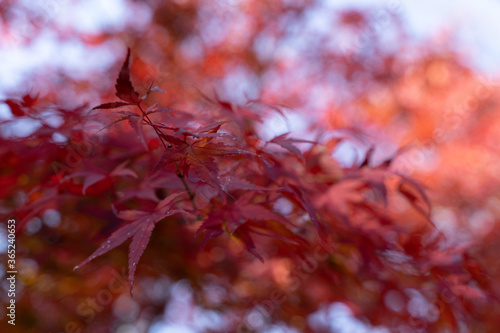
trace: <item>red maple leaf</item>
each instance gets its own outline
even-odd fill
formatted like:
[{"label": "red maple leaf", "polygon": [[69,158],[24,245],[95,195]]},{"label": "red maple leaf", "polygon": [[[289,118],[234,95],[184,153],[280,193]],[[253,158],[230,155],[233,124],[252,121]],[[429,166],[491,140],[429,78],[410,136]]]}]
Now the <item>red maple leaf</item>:
[{"label": "red maple leaf", "polygon": [[120,245],[128,239],[132,237],[132,241],[129,247],[129,282],[131,296],[133,293],[133,282],[137,264],[145,249],[149,241],[151,235],[156,223],[168,216],[181,212],[181,210],[171,208],[176,203],[175,199],[186,192],[179,192],[170,195],[166,198],[158,203],[155,209],[151,212],[135,210],[116,212],[117,217],[123,220],[130,222],[122,226],[111,235],[96,251],[74,268],[75,270],[81,267],[97,257],[102,255]]},{"label": "red maple leaf", "polygon": [[130,58],[130,48],[128,48],[126,58],[123,64],[117,80],[115,86],[116,92],[116,96],[122,100],[129,103],[133,104],[137,104],[141,101],[138,94],[135,90],[130,80],[129,62]]}]

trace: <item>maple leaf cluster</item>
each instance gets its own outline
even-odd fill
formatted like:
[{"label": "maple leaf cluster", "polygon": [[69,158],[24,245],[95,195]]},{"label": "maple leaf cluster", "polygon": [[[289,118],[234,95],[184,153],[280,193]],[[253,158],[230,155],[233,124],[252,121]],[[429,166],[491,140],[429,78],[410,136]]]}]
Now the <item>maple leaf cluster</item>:
[{"label": "maple leaf cluster", "polygon": [[[38,171],[30,174],[29,181],[13,177],[5,178],[1,198],[9,200],[20,220],[18,233],[49,209],[78,206],[92,218],[110,220],[107,225],[94,233],[108,236],[93,253],[74,268],[80,268],[131,239],[128,256],[128,282],[132,295],[136,270],[158,224],[179,224],[186,229],[201,251],[211,243],[224,238],[238,244],[262,263],[280,258],[300,263],[317,252],[317,244],[332,250],[314,273],[321,285],[337,284],[336,299],[352,305],[355,298],[342,284],[382,280],[379,286],[370,292],[374,299],[395,289],[416,288],[432,278],[428,293],[438,298],[446,287],[463,296],[463,305],[444,303],[444,312],[456,326],[458,317],[468,315],[464,308],[494,294],[481,266],[460,249],[445,252],[441,247],[442,234],[435,228],[430,218],[431,205],[424,188],[412,179],[397,173],[390,167],[398,154],[377,163],[370,148],[363,159],[348,167],[342,167],[332,156],[334,149],[348,136],[314,141],[293,138],[287,133],[265,141],[259,134],[258,127],[266,116],[260,101],[252,100],[244,105],[234,105],[217,97],[213,99],[200,94],[205,103],[202,109],[190,112],[147,102],[151,93],[166,93],[151,84],[142,96],[135,89],[130,78],[130,51],[129,49],[115,85],[117,101],[104,103],[89,110],[85,105],[74,109],[55,108],[54,113],[63,118],[64,126],[56,129],[42,122],[41,128],[21,145],[14,139],[4,139],[3,157],[12,173],[29,174],[31,167]],[[15,117],[37,117],[37,99],[27,95],[21,100],[5,99]],[[9,193],[16,186],[24,186],[27,194],[23,199],[10,198]],[[457,272],[470,274],[478,281],[479,287],[471,285],[467,279],[457,279]],[[285,311],[312,310],[301,304],[290,304]],[[378,315],[370,301],[360,305],[370,309],[373,321]],[[330,302],[318,289],[308,296]],[[400,314],[400,320],[414,320],[408,312]],[[99,198],[93,207],[85,200],[90,197]],[[7,151],[12,147],[22,147],[17,154]],[[279,107],[267,107],[272,112],[281,113]],[[54,140],[55,133],[63,137],[68,140]],[[297,292],[304,300],[306,291]],[[396,279],[403,274],[407,279]],[[296,290],[288,285],[291,293]]]}]

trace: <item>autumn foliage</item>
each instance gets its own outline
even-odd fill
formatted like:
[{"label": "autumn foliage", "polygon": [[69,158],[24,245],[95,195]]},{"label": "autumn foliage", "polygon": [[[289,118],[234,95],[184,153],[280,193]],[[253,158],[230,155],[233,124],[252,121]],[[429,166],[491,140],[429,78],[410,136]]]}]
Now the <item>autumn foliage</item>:
[{"label": "autumn foliage", "polygon": [[[17,220],[18,260],[25,265],[19,276],[23,286],[18,297],[18,324],[8,332],[112,331],[126,322],[146,328],[167,311],[216,314],[219,319],[199,331],[227,332],[264,331],[274,326],[304,332],[333,332],[327,310],[330,304],[343,303],[366,325],[401,332],[494,332],[499,323],[498,293],[500,272],[495,255],[498,245],[498,169],[488,169],[495,161],[498,148],[492,138],[500,122],[493,112],[498,94],[451,54],[427,54],[410,61],[397,58],[397,52],[385,54],[376,38],[340,54],[326,47],[307,54],[319,67],[333,72],[312,72],[294,77],[298,59],[278,58],[273,62],[260,59],[232,34],[206,48],[202,62],[179,57],[174,46],[192,42],[188,37],[196,32],[196,11],[205,5],[190,1],[160,5],[155,10],[155,27],[149,33],[172,68],[167,80],[158,78],[162,68],[149,76],[144,41],[137,36],[108,79],[110,91],[101,92],[101,102],[90,104],[70,103],[56,93],[14,95],[3,100],[13,116],[1,124],[10,127],[19,119],[34,119],[40,123],[28,137],[1,136],[2,172],[0,197],[3,213]],[[227,68],[243,64],[262,75],[260,94],[240,101],[227,100],[211,87]],[[291,8],[257,2],[245,13],[255,21],[247,37],[256,40],[260,31],[280,41],[290,32],[267,16],[276,14],[283,20],[299,19],[308,6]],[[269,118],[287,123],[292,108],[310,108],[312,139],[287,132],[265,136]],[[340,12],[340,25],[359,34],[373,21],[360,11]],[[330,75],[341,75],[346,96],[330,99]],[[174,285],[190,291],[190,303],[174,306]],[[447,107],[450,99],[473,95],[460,111]],[[176,74],[185,73],[186,81],[200,81],[194,88]],[[270,72],[285,79],[266,82]],[[351,147],[354,155],[350,162],[343,155]],[[471,219],[482,223],[478,228],[467,224]],[[371,56],[365,56],[360,47],[370,48]],[[177,13],[183,20],[175,21],[168,14]],[[47,308],[42,316],[37,307]],[[454,225],[442,224],[451,219]]]}]

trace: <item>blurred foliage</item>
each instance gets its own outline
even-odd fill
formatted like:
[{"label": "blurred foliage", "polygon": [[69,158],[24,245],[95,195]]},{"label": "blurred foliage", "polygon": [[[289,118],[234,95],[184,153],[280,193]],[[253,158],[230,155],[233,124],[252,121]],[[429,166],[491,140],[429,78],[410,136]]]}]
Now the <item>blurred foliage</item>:
[{"label": "blurred foliage", "polygon": [[[205,326],[198,331],[263,331],[269,325],[286,325],[300,332],[333,332],[318,314],[329,304],[339,301],[349,306],[355,316],[367,324],[400,332],[495,332],[500,325],[498,300],[500,268],[496,258],[499,241],[500,193],[500,118],[498,114],[498,82],[469,68],[463,56],[455,52],[449,36],[419,46],[411,42],[400,15],[401,3],[361,10],[335,10],[318,1],[129,1],[130,8],[148,8],[152,22],[142,27],[127,22],[123,28],[84,34],[58,25],[57,14],[75,3],[55,0],[36,10],[18,1],[1,1],[2,37],[13,45],[30,45],[48,28],[61,40],[79,40],[90,50],[105,46],[112,50],[115,62],[105,73],[90,72],[81,78],[47,68],[27,79],[26,89],[5,100],[14,117],[1,121],[1,213],[18,221],[16,326],[7,325],[4,306],[0,311],[2,332],[124,332],[130,323],[143,333],[156,321],[175,322],[205,316],[222,326]],[[192,223],[179,217],[158,224],[137,269],[133,299],[129,296],[127,276],[127,245],[122,245],[73,273],[73,267],[94,251],[121,223],[110,208],[128,188],[143,192],[143,198],[127,204],[129,209],[149,208],[152,187],[158,200],[182,186],[175,174],[159,185],[124,178],[112,183],[98,182],[83,196],[81,181],[60,182],[54,169],[55,161],[74,170],[112,170],[109,160],[120,161],[130,158],[140,179],[144,179],[159,158],[161,147],[152,132],[147,135],[150,154],[140,154],[132,127],[126,123],[97,132],[118,117],[110,110],[89,110],[96,104],[115,101],[113,86],[127,46],[131,48],[131,78],[141,96],[152,82],[167,93],[152,93],[145,102],[149,107],[157,102],[172,109],[189,112],[200,120],[216,118],[233,121],[249,146],[275,137],[287,125],[276,110],[298,120],[321,145],[303,144],[304,162],[285,150],[267,151],[277,169],[247,171],[255,185],[272,186],[272,173],[293,175],[327,229],[327,242],[321,244],[310,216],[298,199],[281,200],[278,194],[258,196],[276,204],[271,207],[299,226],[292,234],[305,240],[300,246],[262,237],[255,241],[258,253],[266,260],[262,264],[230,236],[215,238],[201,251],[202,237],[196,235],[200,222]],[[32,135],[16,138],[15,131],[27,118],[40,124]],[[417,185],[410,176],[425,188],[432,206],[431,211]],[[198,212],[206,217],[214,207],[207,205]],[[274,232],[284,232],[280,223],[274,224]],[[5,289],[0,296],[7,302]]]}]

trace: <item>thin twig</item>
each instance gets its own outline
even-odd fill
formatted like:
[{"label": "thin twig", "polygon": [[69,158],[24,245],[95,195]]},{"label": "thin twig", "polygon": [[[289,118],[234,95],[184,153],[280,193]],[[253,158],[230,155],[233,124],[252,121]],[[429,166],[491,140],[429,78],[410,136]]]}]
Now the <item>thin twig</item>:
[{"label": "thin twig", "polygon": [[[194,209],[197,210],[197,208],[196,204],[194,200],[194,194],[189,187],[186,181],[184,176],[181,171],[177,161],[174,161],[175,167],[176,167],[177,175],[180,179],[186,191],[187,191]],[[144,117],[147,121],[152,126],[163,145],[165,149],[169,149],[165,142],[163,138],[161,137],[161,133],[153,124],[151,120],[142,108],[139,103],[137,105]]]}]

